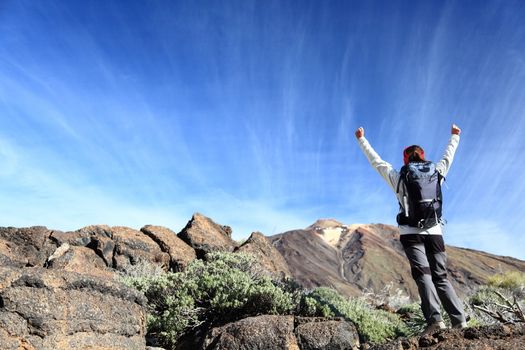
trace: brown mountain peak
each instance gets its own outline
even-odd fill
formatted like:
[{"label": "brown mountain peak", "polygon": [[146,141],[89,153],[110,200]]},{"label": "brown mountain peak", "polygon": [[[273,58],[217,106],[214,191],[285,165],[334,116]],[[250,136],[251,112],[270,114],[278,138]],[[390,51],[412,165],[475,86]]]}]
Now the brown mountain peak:
[{"label": "brown mountain peak", "polygon": [[[353,224],[345,225],[333,219],[321,219],[306,229],[290,231],[271,237],[274,245],[285,258],[292,276],[305,287],[312,288],[322,285],[331,286],[343,294],[349,296],[360,295],[363,290],[379,291],[391,282],[394,289],[399,288],[412,298],[417,298],[417,288],[411,276],[411,270],[399,238],[399,230],[395,226],[380,224]],[[481,252],[447,246],[448,258],[448,269],[451,281],[460,296],[468,295],[478,286],[485,283],[488,276],[501,271],[525,270],[525,261],[497,256]]]},{"label": "brown mountain peak", "polygon": [[308,227],[306,228],[309,229],[323,229],[339,227],[345,226],[345,225],[338,221],[334,219],[328,218],[324,219],[319,219],[314,223]]}]

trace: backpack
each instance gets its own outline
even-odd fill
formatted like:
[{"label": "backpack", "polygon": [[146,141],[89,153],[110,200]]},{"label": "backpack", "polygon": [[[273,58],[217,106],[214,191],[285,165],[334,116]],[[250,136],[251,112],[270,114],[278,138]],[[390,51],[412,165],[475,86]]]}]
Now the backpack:
[{"label": "backpack", "polygon": [[406,190],[403,200],[403,206],[400,202],[400,212],[397,216],[397,224],[427,229],[436,225],[440,222],[442,214],[442,202],[441,181],[443,177],[436,169],[436,165],[428,160],[421,162],[411,162],[401,168],[399,181],[397,185],[397,193],[399,193],[400,183],[404,183]]}]

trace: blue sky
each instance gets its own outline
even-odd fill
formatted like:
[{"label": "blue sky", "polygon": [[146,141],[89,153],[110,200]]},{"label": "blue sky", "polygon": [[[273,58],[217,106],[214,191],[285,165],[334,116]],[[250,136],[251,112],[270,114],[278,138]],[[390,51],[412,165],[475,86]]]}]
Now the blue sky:
[{"label": "blue sky", "polygon": [[402,165],[401,149],[410,144],[422,144],[429,159],[439,159],[449,138],[450,126],[455,121],[464,131],[445,189],[446,242],[452,244],[525,259],[525,189],[523,156],[525,149],[525,2],[514,1],[3,1],[0,5],[0,226],[42,225],[67,231],[91,224],[123,225],[138,228],[148,223],[167,226],[178,232],[196,211],[234,228],[234,238],[242,238],[257,230],[269,235],[307,226],[319,218],[335,218],[345,223],[395,223],[397,204],[394,195],[366,161],[355,141],[354,130],[363,125],[374,148],[397,168]]}]

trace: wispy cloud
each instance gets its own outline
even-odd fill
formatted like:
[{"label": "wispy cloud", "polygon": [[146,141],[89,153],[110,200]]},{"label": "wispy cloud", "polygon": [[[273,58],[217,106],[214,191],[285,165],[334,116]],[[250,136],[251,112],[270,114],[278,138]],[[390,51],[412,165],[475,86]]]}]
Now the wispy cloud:
[{"label": "wispy cloud", "polygon": [[[396,167],[401,167],[401,151],[407,144],[422,143],[431,159],[440,159],[453,121],[463,127],[463,136],[445,190],[445,213],[451,224],[449,232],[459,232],[455,243],[505,254],[520,254],[512,243],[522,243],[521,230],[525,223],[522,201],[525,185],[519,176],[525,169],[518,156],[525,150],[524,135],[525,68],[521,47],[525,39],[524,8],[518,4],[484,3],[474,14],[465,4],[428,2],[409,5],[397,1],[378,8],[373,4],[314,2],[309,4],[240,2],[231,4],[166,2],[118,4],[57,3],[53,5],[30,2],[9,2],[2,11],[0,57],[0,146],[3,225],[43,224],[69,230],[93,222],[137,226],[151,222],[180,229],[196,210],[234,228],[235,235],[246,235],[257,229],[267,234],[310,225],[319,217],[333,217],[345,222],[394,222],[397,206],[393,193],[367,163],[354,140],[353,130],[362,125],[376,150]],[[496,248],[487,243],[494,234],[502,237]],[[477,239],[461,232],[479,232]]]},{"label": "wispy cloud", "polygon": [[516,236],[510,231],[503,227],[497,222],[478,218],[476,221],[467,221],[456,223],[452,223],[447,226],[445,232],[445,239],[448,244],[460,247],[469,248],[489,252],[495,254],[509,256],[525,260],[525,255],[522,248],[525,244],[525,237],[521,235]]}]

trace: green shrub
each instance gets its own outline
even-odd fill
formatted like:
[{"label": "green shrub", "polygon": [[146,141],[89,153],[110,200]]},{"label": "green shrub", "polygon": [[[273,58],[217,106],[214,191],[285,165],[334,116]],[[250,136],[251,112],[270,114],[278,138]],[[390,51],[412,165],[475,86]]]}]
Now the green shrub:
[{"label": "green shrub", "polygon": [[353,322],[356,326],[363,341],[375,343],[381,343],[399,336],[404,336],[409,334],[409,329],[403,322],[398,315],[381,310],[371,308],[363,299],[357,298],[347,299],[334,290],[326,287],[321,287],[304,294],[300,303],[300,314],[306,316],[342,317]]},{"label": "green shrub", "polygon": [[484,305],[488,303],[493,303],[498,301],[497,298],[496,294],[493,292],[498,289],[496,288],[487,286],[483,286],[472,295],[471,295],[469,299],[471,305]]},{"label": "green shrub", "polygon": [[505,284],[508,288],[497,287],[493,285],[483,286],[469,297],[469,303],[478,322],[482,324],[490,324],[498,322],[525,322],[523,318],[523,312],[525,303],[525,299],[523,293],[523,289],[519,288],[511,287],[507,284]]},{"label": "green shrub", "polygon": [[414,336],[420,334],[424,330],[427,325],[427,323],[424,317],[421,307],[420,303],[412,303],[401,306],[397,311],[397,312],[405,323],[409,331],[409,336]]},{"label": "green shrub", "polygon": [[508,272],[494,275],[488,278],[488,285],[494,287],[512,290],[522,288],[525,286],[525,274],[521,272],[517,271],[512,271]]},{"label": "green shrub", "polygon": [[[346,298],[331,288],[321,287],[307,292],[293,280],[287,279],[276,281],[270,278],[251,255],[226,253],[211,253],[206,256],[205,260],[194,260],[183,272],[173,273],[152,272],[149,266],[139,266],[131,268],[123,278],[125,282],[143,292],[148,300],[150,310],[148,318],[148,336],[156,340],[156,344],[172,349],[182,335],[202,325],[206,327],[251,316],[263,314],[288,314],[306,316],[341,317],[356,324],[362,342],[381,343],[399,336],[410,336],[418,334],[426,325],[419,303],[406,304],[399,309],[396,314],[375,308],[370,302],[375,303],[394,300],[388,293],[378,294],[365,293],[361,298]],[[494,306],[501,302],[493,290],[503,290],[492,286],[480,290],[469,299],[471,305]],[[486,323],[486,318],[476,313],[475,323]],[[403,300],[396,293],[395,300]],[[447,315],[443,313],[446,322]]]},{"label": "green shrub", "polygon": [[150,315],[148,319],[148,331],[151,336],[157,339],[159,343],[168,347],[175,345],[180,336],[185,332],[204,323],[211,324],[230,321],[248,316],[263,314],[290,314],[294,307],[293,294],[278,287],[272,281],[263,271],[252,256],[243,254],[219,253],[207,254],[205,261],[195,259],[184,272],[168,273],[164,275],[149,277],[138,277],[125,279],[127,283],[143,292],[147,298],[150,306]]}]

